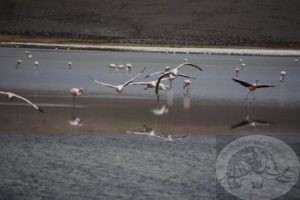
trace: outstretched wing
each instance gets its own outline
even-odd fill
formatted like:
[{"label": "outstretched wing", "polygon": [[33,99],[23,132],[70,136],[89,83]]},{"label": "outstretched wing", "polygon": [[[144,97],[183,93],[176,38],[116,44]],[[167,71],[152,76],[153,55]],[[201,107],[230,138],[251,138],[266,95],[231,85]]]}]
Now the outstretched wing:
[{"label": "outstretched wing", "polygon": [[17,98],[18,98],[26,102],[32,106],[37,110],[43,113],[44,113],[44,111],[36,105],[29,100],[21,96],[15,94],[14,96]]},{"label": "outstretched wing", "polygon": [[0,94],[7,95],[9,94],[6,92],[0,91]]},{"label": "outstretched wing", "polygon": [[200,70],[201,71],[202,71],[204,70],[200,67],[196,65],[189,62],[184,62],[186,63],[183,63],[177,66],[175,69],[177,68],[178,69],[181,67],[186,65],[191,66]]},{"label": "outstretched wing", "polygon": [[134,82],[132,83],[128,84],[130,85],[146,85],[150,83],[148,82]]},{"label": "outstretched wing", "polygon": [[262,120],[255,120],[256,123],[261,125],[265,125],[268,126],[273,124],[273,122]]},{"label": "outstretched wing", "polygon": [[257,88],[262,88],[275,87],[274,85],[268,84],[257,84]]},{"label": "outstretched wing", "polygon": [[145,66],[141,71],[141,72],[136,75],[132,78],[123,84],[123,87],[127,86],[129,84],[139,77],[145,70],[146,68]]},{"label": "outstretched wing", "polygon": [[89,79],[93,81],[98,84],[112,88],[116,88],[116,86],[114,85],[109,84],[102,82],[96,80],[89,77]]},{"label": "outstretched wing", "polygon": [[248,87],[252,85],[252,84],[249,83],[235,78],[232,79],[232,80],[240,84],[245,87]]},{"label": "outstretched wing", "polygon": [[185,74],[179,73],[178,72],[178,76],[184,77],[192,79],[197,79],[194,77],[192,77]]},{"label": "outstretched wing", "polygon": [[249,121],[247,120],[243,120],[245,121],[242,121],[232,126],[231,129],[233,129],[244,126],[249,124]]},{"label": "outstretched wing", "polygon": [[144,77],[145,78],[147,78],[153,76],[157,74],[163,74],[165,72],[161,71],[156,71],[158,72],[155,72]]}]

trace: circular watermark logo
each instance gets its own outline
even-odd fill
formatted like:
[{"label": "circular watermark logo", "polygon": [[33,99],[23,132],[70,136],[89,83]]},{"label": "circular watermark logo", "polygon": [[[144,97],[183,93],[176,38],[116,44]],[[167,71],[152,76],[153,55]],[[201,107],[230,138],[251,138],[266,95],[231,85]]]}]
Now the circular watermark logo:
[{"label": "circular watermark logo", "polygon": [[273,137],[260,135],[253,135],[240,138],[232,142],[223,148],[219,154],[216,163],[216,175],[217,179],[221,185],[226,191],[235,196],[242,199],[272,199],[277,198],[288,192],[296,183],[298,179],[300,168],[299,160],[292,148],[282,141]]}]

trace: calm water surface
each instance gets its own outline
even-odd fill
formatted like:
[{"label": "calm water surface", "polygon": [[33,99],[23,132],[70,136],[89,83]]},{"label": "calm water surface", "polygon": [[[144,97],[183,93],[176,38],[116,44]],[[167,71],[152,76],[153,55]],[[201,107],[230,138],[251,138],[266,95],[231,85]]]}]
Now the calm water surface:
[{"label": "calm water surface", "polygon": [[[151,53],[63,50],[29,49],[34,58],[28,59],[23,48],[0,48],[0,90],[11,90],[24,95],[44,109],[46,114],[41,114],[19,101],[10,102],[2,95],[0,99],[0,199],[238,199],[220,185],[216,177],[216,159],[224,147],[239,138],[249,135],[267,135],[278,139],[291,147],[298,159],[300,151],[299,94],[300,76],[299,63],[294,62],[292,57],[238,56]],[[183,62],[184,57],[204,68],[203,73],[187,67],[182,72],[197,77],[192,83],[190,95],[184,96],[182,89],[183,79],[178,79],[173,82],[173,89],[168,92],[161,92],[161,101],[157,102],[153,90],[144,91],[142,86],[125,88],[124,94],[118,94],[113,90],[95,84],[87,78],[92,77],[107,83],[118,83],[128,80],[146,66],[145,75],[163,69],[165,65],[176,66]],[[246,69],[241,72],[239,78],[251,82],[260,79],[262,83],[271,83],[277,87],[256,91],[256,101],[243,101],[247,91],[230,79],[236,74],[234,70],[240,63],[241,57],[246,64]],[[265,186],[270,186],[283,193],[279,199],[298,199],[300,195],[299,184],[297,179],[290,190],[284,192],[278,181],[267,181]],[[145,135],[129,134],[125,131],[142,130],[145,124],[164,137],[170,135],[180,138],[170,141]],[[106,66],[111,63],[120,64],[132,63],[133,67],[132,73],[112,72]],[[68,90],[72,87],[84,87],[87,92],[81,97],[77,98],[74,107]],[[254,127],[242,123],[250,117],[252,121],[259,120],[265,122]],[[78,116],[82,121],[82,126],[72,126],[69,122]],[[284,83],[279,83],[280,70],[285,70],[288,74]],[[296,177],[297,170],[290,160],[285,161]],[[23,59],[19,69],[15,69],[16,59]],[[40,63],[38,71],[32,71],[36,60]],[[254,190],[252,198],[256,192],[266,199],[262,190]],[[72,71],[68,69],[67,61],[72,61]],[[155,115],[155,110],[163,113]],[[280,171],[286,166],[278,166]]]}]

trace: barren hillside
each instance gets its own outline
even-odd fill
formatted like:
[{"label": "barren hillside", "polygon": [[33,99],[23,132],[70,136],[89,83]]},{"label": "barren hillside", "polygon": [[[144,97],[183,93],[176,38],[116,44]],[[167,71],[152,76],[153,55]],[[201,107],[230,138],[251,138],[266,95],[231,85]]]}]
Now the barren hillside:
[{"label": "barren hillside", "polygon": [[237,45],[283,47],[300,47],[300,0],[175,0],[171,1],[165,0],[66,0],[41,1],[37,0],[1,0],[0,7],[0,34],[52,36],[53,37],[67,37],[71,38],[104,40],[117,43],[160,44],[183,45],[212,45],[233,46]]}]

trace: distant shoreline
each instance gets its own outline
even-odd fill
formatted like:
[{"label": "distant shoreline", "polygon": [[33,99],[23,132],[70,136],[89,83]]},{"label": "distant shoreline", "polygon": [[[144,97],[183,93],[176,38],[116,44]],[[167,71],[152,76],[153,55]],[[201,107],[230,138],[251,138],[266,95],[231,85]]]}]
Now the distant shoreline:
[{"label": "distant shoreline", "polygon": [[121,51],[144,52],[153,52],[176,53],[182,53],[189,54],[187,53],[200,54],[207,54],[230,55],[250,55],[273,56],[296,56],[294,57],[300,56],[300,50],[282,49],[267,49],[243,48],[239,47],[235,48],[226,48],[222,47],[218,48],[209,47],[201,48],[203,47],[196,48],[198,47],[176,47],[154,46],[134,46],[112,45],[104,44],[106,45],[79,44],[68,44],[46,43],[22,42],[1,42],[0,45],[2,47],[12,47],[35,48],[45,48],[50,49],[54,48],[67,50],[68,49],[96,50],[109,51]]}]

